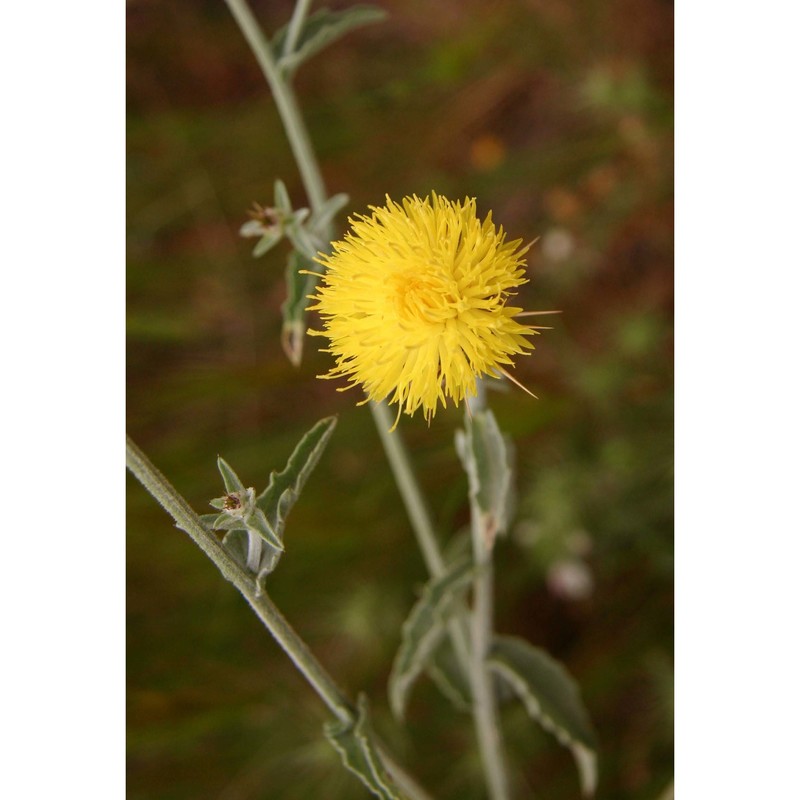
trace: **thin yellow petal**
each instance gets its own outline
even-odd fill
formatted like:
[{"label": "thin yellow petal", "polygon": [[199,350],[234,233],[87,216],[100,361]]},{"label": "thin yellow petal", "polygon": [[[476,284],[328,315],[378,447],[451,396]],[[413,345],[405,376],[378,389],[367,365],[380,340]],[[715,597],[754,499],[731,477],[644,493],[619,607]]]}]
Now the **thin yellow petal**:
[{"label": "thin yellow petal", "polygon": [[312,333],[327,336],[336,364],[325,377],[343,377],[364,389],[367,399],[398,404],[398,414],[412,415],[420,408],[429,423],[438,408],[451,400],[456,405],[477,392],[477,377],[501,373],[517,383],[502,366],[512,364],[511,357],[534,349],[530,339],[541,326],[525,325],[514,318],[546,312],[525,312],[506,303],[526,281],[523,255],[531,245],[520,241],[506,242],[506,233],[492,222],[491,213],[483,220],[478,219],[474,197],[453,202],[434,193],[422,199],[414,195],[396,203],[387,194],[385,206],[370,207],[370,215],[353,215],[343,240],[333,243],[330,255],[320,254],[315,261],[327,269],[309,306],[320,313],[323,330]]}]

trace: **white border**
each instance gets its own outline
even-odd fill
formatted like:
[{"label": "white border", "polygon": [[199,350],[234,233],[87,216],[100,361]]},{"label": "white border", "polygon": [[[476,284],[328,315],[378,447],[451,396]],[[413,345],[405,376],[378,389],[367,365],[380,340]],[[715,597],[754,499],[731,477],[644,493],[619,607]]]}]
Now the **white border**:
[{"label": "white border", "polygon": [[124,476],[122,436],[124,425],[124,108],[125,4],[117,2],[13,4],[4,9],[0,45],[4,137],[0,149],[3,207],[3,312],[0,323],[3,374],[2,479],[6,513],[2,589],[3,672],[0,693],[5,738],[0,797],[48,797],[74,793],[85,799],[124,797]]},{"label": "white border", "polygon": [[800,713],[798,623],[798,541],[800,533],[796,503],[800,449],[796,379],[798,359],[794,316],[799,299],[797,249],[799,162],[797,9],[774,1],[755,5],[740,3],[681,3],[677,13],[676,344],[676,491],[677,533],[676,796],[681,799],[789,797],[796,793],[797,718]]}]

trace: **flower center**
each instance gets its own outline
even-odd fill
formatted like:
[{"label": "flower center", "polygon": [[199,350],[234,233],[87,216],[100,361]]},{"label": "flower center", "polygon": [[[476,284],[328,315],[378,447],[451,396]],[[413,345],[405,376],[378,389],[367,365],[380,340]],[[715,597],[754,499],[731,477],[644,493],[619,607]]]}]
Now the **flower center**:
[{"label": "flower center", "polygon": [[394,305],[399,317],[405,321],[435,323],[454,317],[458,314],[457,288],[453,282],[447,282],[435,276],[429,275],[420,275],[418,271],[394,276],[391,281]]}]

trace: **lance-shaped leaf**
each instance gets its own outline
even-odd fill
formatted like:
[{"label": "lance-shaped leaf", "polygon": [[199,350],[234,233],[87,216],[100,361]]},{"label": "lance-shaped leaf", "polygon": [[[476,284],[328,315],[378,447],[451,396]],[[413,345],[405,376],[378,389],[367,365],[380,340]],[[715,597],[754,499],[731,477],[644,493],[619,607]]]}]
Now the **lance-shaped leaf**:
[{"label": "lance-shaped leaf", "polygon": [[505,531],[508,525],[512,495],[512,473],[509,450],[491,410],[474,412],[466,421],[466,430],[456,432],[456,448],[469,480],[470,496],[481,512],[481,520],[487,548],[491,549],[497,534]]},{"label": "lance-shaped leaf", "polygon": [[508,683],[522,702],[530,715],[557,738],[559,742],[570,749],[576,761],[584,796],[590,796],[594,793],[597,782],[597,770],[596,739],[577,685],[563,666],[542,650],[517,637],[495,636],[487,665]]},{"label": "lance-shaped leaf", "polygon": [[328,198],[314,214],[310,221],[310,226],[317,235],[322,235],[331,224],[335,216],[348,204],[350,199],[348,195],[343,193],[339,193]]},{"label": "lance-shaped leaf", "polygon": [[442,693],[453,705],[457,710],[468,713],[471,711],[471,688],[454,654],[450,640],[445,637],[435,649],[426,664],[426,672]]},{"label": "lance-shaped leaf", "polygon": [[[254,548],[254,544],[251,540],[251,535],[245,528],[237,528],[228,531],[223,539],[223,544],[241,566],[249,571],[256,573],[257,593],[263,586],[264,580],[275,568],[283,550],[275,547],[265,540],[260,541],[259,547]],[[251,548],[256,551],[251,553]],[[255,559],[256,563],[251,562]]]},{"label": "lance-shaped leaf", "polygon": [[[282,347],[292,364],[297,366],[301,363],[305,330],[305,310],[308,304],[307,297],[314,288],[315,276],[304,272],[314,268],[312,260],[317,251],[313,238],[305,228],[304,223],[309,213],[308,209],[294,210],[286,186],[279,178],[274,185],[274,195],[275,213],[280,221],[273,232],[266,233],[254,250],[254,255],[260,255],[279,241],[284,235],[289,238],[294,248],[289,256],[285,273],[287,292],[287,298],[281,307],[283,319],[281,338]],[[322,210],[328,213],[327,207],[339,194],[326,203]],[[339,206],[333,204],[334,213]]]},{"label": "lance-shaped leaf", "polygon": [[247,527],[242,518],[233,517],[225,512],[220,514],[208,514],[200,516],[200,520],[204,527],[209,531],[247,530]]},{"label": "lance-shaped leaf", "polygon": [[382,800],[407,800],[388,774],[381,761],[371,728],[366,697],[362,694],[358,699],[357,719],[351,724],[339,722],[325,724],[325,735],[339,753],[346,768],[356,775],[371,792]]},{"label": "lance-shaped leaf", "polygon": [[278,67],[285,75],[290,75],[303,63],[325,47],[352,30],[370,23],[383,20],[386,16],[386,12],[378,7],[361,5],[349,7],[341,11],[335,11],[325,8],[319,10],[306,19],[293,51],[288,53],[284,53],[288,25],[277,31],[272,41],[273,52],[283,54],[278,60]]},{"label": "lance-shaped leaf", "polygon": [[[426,672],[435,683],[445,697],[449,699],[457,710],[469,713],[471,709],[471,687],[467,678],[453,651],[451,641],[445,636],[426,664]],[[491,674],[495,696],[500,704],[516,698],[516,694],[506,681],[496,674]]]},{"label": "lance-shaped leaf", "polygon": [[295,366],[299,366],[302,358],[303,344],[306,328],[305,318],[308,301],[307,297],[313,289],[315,277],[303,271],[313,269],[313,263],[294,249],[289,255],[285,274],[287,290],[287,298],[281,307],[283,322],[281,340],[284,351],[291,362]]},{"label": "lance-shaped leaf", "polygon": [[277,229],[266,232],[256,244],[252,252],[253,257],[259,257],[265,254],[281,241],[283,237],[283,231]]},{"label": "lance-shaped leaf", "polygon": [[268,486],[256,500],[257,506],[263,511],[267,524],[281,543],[287,515],[297,500],[301,491],[323,452],[336,424],[336,417],[327,417],[316,423],[303,437],[296,447],[283,471],[271,473]]},{"label": "lance-shaped leaf", "polygon": [[217,465],[222,478],[227,492],[231,494],[238,493],[244,493],[245,489],[244,485],[235,472],[225,460],[218,456]]},{"label": "lance-shaped leaf", "polygon": [[249,219],[240,226],[239,235],[245,238],[251,238],[264,236],[265,230],[265,223],[260,219]]},{"label": "lance-shaped leaf", "polygon": [[254,257],[258,257],[264,254],[274,247],[283,237],[283,232],[281,226],[274,224],[268,224],[264,221],[260,219],[252,219],[245,222],[240,228],[240,236],[247,238],[259,238],[252,252]]},{"label": "lance-shaped leaf", "polygon": [[272,547],[280,551],[284,549],[282,537],[268,521],[265,513],[261,508],[255,507],[252,513],[245,518],[245,525],[247,530],[256,533],[267,543]]},{"label": "lance-shaped leaf", "polygon": [[274,195],[275,213],[279,221],[279,226],[282,234],[289,238],[294,247],[308,258],[313,259],[318,251],[317,244],[305,226],[311,211],[307,208],[293,209],[287,188],[282,180],[276,179],[274,186]]},{"label": "lance-shaped leaf", "polygon": [[452,565],[442,576],[430,580],[426,585],[420,598],[414,606],[402,629],[402,642],[394,661],[389,680],[389,691],[390,701],[394,714],[399,718],[403,717],[410,689],[418,675],[424,670],[446,632],[448,623],[459,606],[470,583],[472,574],[472,563],[465,558]]},{"label": "lance-shaped leaf", "polygon": [[[309,261],[313,261],[319,251],[319,246],[321,243],[317,241],[303,225],[302,216],[294,216],[287,219],[285,223],[285,232],[293,247],[297,251]],[[300,211],[307,211],[304,208]]]},{"label": "lance-shaped leaf", "polygon": [[280,214],[284,217],[291,215],[293,209],[285,183],[280,179],[276,179],[274,186],[274,199],[275,207]]},{"label": "lance-shaped leaf", "polygon": [[224,515],[216,514],[205,514],[199,516],[200,522],[207,531],[212,532],[220,529],[215,523]]},{"label": "lance-shaped leaf", "polygon": [[282,307],[284,322],[282,333],[283,349],[294,365],[299,365],[302,354],[303,339],[305,332],[305,315],[309,297],[315,287],[321,267],[314,262],[321,251],[329,252],[333,218],[349,203],[349,195],[339,193],[329,198],[317,209],[307,225],[299,224],[296,214],[287,226],[287,233],[296,251],[290,257],[286,272],[287,299]]},{"label": "lance-shaped leaf", "polygon": [[225,536],[223,540],[223,544],[229,551],[240,565],[246,568],[248,556],[248,546],[249,538],[246,530],[238,529],[229,531]]}]

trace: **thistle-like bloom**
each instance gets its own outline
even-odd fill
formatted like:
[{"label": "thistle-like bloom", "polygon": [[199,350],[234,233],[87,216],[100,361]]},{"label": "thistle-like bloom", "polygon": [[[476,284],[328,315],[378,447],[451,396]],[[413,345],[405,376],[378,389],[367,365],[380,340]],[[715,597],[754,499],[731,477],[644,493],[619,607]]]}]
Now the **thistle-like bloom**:
[{"label": "thistle-like bloom", "polygon": [[345,389],[361,384],[369,400],[397,402],[399,411],[411,415],[421,406],[428,422],[449,397],[457,406],[465,397],[477,394],[477,378],[485,375],[510,377],[503,366],[512,364],[511,356],[534,348],[527,338],[536,333],[535,328],[514,320],[523,310],[506,303],[520,285],[525,284],[522,240],[506,242],[502,227],[496,229],[490,214],[483,222],[477,217],[474,198],[455,203],[434,193],[430,198],[407,197],[398,205],[387,196],[386,207],[370,207],[372,216],[358,215],[349,219],[351,228],[342,241],[333,243],[332,255],[319,255],[318,262],[327,268],[310,309],[320,312],[325,330],[310,333],[328,337],[336,364],[324,378],[347,377],[351,382]]}]

